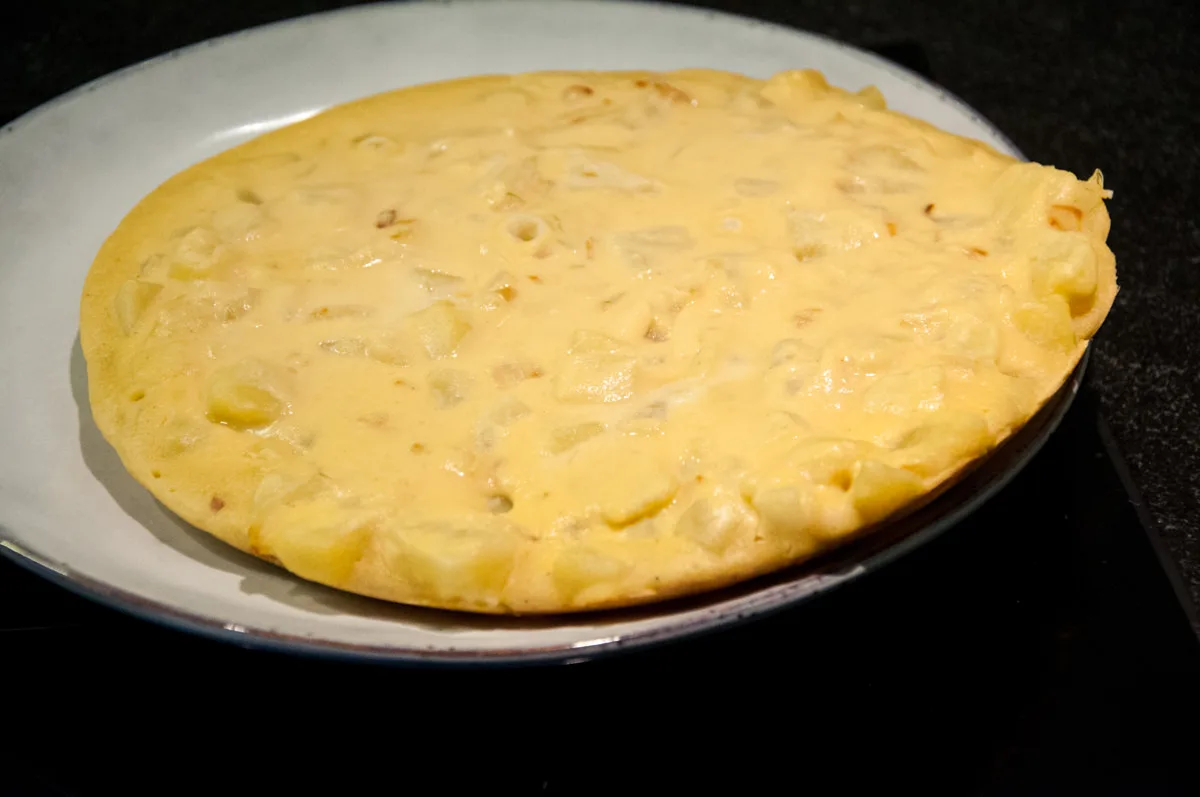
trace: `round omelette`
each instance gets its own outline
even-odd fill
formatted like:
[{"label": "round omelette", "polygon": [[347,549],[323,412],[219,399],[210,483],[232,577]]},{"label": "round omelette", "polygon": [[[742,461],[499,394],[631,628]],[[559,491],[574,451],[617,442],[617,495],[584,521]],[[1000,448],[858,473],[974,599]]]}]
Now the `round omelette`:
[{"label": "round omelette", "polygon": [[85,281],[80,330],[94,419],[131,474],[169,508],[201,529],[311,581],[385,600],[479,612],[550,613],[641,603],[719,587],[811,558],[926,500],[1019,428],[1061,387],[1109,310],[1117,290],[1103,181],[1017,160],[887,109],[877,90],[842,91],[811,70],[780,73],[766,81],[697,69],[668,73],[546,73],[475,78],[404,89],[337,107],[234,148],[174,176],[137,205],[102,247]]}]

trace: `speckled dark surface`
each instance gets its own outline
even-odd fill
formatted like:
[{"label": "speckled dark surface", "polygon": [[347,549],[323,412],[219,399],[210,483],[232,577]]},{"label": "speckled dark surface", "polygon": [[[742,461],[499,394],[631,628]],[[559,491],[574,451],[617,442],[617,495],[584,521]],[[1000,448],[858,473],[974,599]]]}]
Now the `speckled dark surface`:
[{"label": "speckled dark surface", "polygon": [[[1085,175],[1100,167],[1113,191],[1111,246],[1117,254],[1121,291],[1112,314],[1097,340],[1089,380],[1102,398],[1104,412],[1127,459],[1159,532],[1200,604],[1200,246],[1200,213],[1195,186],[1200,180],[1200,4],[1184,0],[1102,3],[1091,0],[1000,0],[895,2],[890,0],[727,2],[701,4],[788,24],[868,47],[903,41],[922,45],[938,80],[998,125],[1031,158]],[[44,1],[23,7],[21,18],[0,17],[0,122],[7,121],[73,87],[121,67],[192,42],[274,20],[351,4],[316,0],[213,0],[187,3],[168,0],[109,0],[105,2]]]}]

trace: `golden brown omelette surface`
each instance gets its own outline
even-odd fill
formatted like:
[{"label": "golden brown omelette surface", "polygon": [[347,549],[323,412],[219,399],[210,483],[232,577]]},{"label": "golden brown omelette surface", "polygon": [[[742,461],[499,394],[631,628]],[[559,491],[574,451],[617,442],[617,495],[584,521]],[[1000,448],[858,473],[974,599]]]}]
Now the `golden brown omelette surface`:
[{"label": "golden brown omelette surface", "polygon": [[1110,308],[1117,288],[1101,180],[1030,164],[884,109],[879,92],[844,93],[811,71],[785,72],[765,82],[707,70],[669,73],[550,73],[470,79],[401,90],[344,105],[221,154],[174,177],[140,203],[106,242],[86,280],[80,328],[96,422],[132,474],[170,508],[205,531],[316,582],[389,600],[485,612],[553,612],[645,602],[723,585],[809,558],[917,502],[1010,436],[1061,386]]}]

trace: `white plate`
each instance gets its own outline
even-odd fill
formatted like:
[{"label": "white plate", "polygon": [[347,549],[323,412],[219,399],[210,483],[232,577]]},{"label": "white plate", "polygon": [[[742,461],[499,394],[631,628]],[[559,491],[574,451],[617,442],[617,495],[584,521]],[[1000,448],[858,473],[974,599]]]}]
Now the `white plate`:
[{"label": "white plate", "polygon": [[336,103],[406,85],[482,73],[540,70],[712,67],[763,77],[788,68],[815,67],[845,89],[876,84],[895,108],[1015,154],[1012,144],[970,108],[930,83],[882,59],[820,37],[735,17],[662,4],[530,1],[375,5],[268,26],[181,50],[91,83],[19,119],[0,133],[0,402],[0,550],[64,585],[140,616],[245,644],[393,660],[454,662],[564,659],[681,636],[779,608],[847,579],[948,526],[1003,482],[1036,448],[1065,406],[1065,400],[1003,466],[897,539],[881,537],[872,548],[851,550],[836,560],[703,599],[603,615],[541,620],[494,619],[393,606],[318,587],[238,552],[176,519],[128,476],[91,421],[77,331],[81,282],[101,242],[135,203],[167,177],[200,159]]}]

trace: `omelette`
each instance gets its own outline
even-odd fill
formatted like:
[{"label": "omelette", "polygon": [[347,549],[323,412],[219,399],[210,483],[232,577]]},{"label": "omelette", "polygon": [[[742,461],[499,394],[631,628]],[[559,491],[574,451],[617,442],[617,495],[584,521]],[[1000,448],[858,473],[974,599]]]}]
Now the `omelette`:
[{"label": "omelette", "polygon": [[94,420],[131,475],[167,507],[200,529],[311,582],[388,601],[483,613],[547,614],[638,604],[715,589],[801,562],[865,534],[930,499],[1023,426],[1063,385],[1111,307],[1117,288],[1103,181],[1014,158],[888,109],[878,90],[842,91],[811,70],[786,71],[764,81],[716,71],[566,72],[480,77],[406,88],[344,104],[226,151],[172,177],[137,204],[103,245],[86,277],[79,325]]}]

